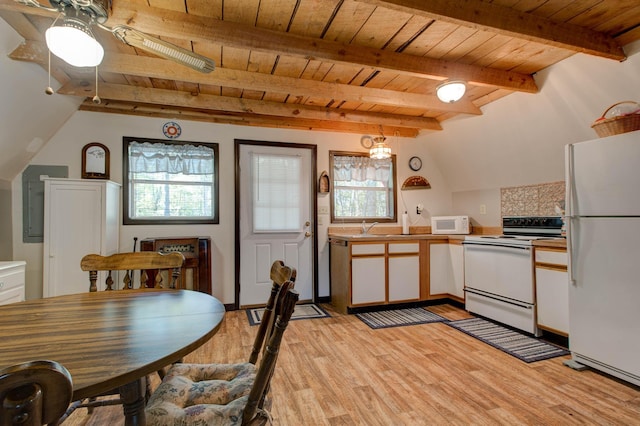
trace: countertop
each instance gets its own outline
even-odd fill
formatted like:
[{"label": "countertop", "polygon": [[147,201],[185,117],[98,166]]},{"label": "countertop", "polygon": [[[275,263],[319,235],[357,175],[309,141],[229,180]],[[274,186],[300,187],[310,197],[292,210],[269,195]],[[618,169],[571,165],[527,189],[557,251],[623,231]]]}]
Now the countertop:
[{"label": "countertop", "polygon": [[[327,237],[331,240],[349,242],[361,242],[365,241],[370,242],[376,241],[419,240],[440,240],[447,239],[447,240],[462,241],[467,235],[422,234],[378,234],[373,233],[369,234],[331,234]],[[543,247],[566,248],[566,239],[550,239],[548,240],[537,240],[533,241],[533,247]]]}]

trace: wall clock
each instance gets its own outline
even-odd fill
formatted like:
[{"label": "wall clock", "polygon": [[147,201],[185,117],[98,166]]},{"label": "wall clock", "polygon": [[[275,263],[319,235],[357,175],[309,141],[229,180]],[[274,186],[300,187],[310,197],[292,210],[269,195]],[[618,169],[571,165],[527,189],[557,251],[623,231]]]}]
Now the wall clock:
[{"label": "wall clock", "polygon": [[110,156],[109,149],[101,143],[93,142],[84,146],[82,150],[82,166],[81,177],[84,179],[109,179],[110,175]]},{"label": "wall clock", "polygon": [[420,158],[416,156],[412,156],[409,160],[409,168],[410,166],[411,170],[416,171],[420,170],[422,166],[422,162]]}]

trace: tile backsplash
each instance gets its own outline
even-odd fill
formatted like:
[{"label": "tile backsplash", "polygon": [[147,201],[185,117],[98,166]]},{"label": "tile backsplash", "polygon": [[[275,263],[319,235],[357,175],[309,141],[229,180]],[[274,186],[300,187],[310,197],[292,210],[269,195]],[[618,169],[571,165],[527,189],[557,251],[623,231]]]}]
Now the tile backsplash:
[{"label": "tile backsplash", "polygon": [[564,181],[557,182],[513,187],[501,188],[501,216],[553,216],[558,214],[555,210],[556,204],[564,210],[565,190],[565,185]]}]

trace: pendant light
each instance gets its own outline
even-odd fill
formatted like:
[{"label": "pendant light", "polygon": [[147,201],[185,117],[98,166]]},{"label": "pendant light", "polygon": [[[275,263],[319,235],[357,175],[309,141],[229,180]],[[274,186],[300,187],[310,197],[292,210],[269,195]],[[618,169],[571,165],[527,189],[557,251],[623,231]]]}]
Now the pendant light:
[{"label": "pendant light", "polygon": [[373,145],[370,149],[370,158],[377,159],[386,159],[391,157],[391,148],[385,143],[386,139],[384,136],[381,136],[373,138]]},{"label": "pendant light", "polygon": [[450,81],[439,85],[436,89],[436,93],[439,100],[445,103],[452,103],[457,101],[461,99],[464,94],[466,90],[466,84],[462,81]]}]

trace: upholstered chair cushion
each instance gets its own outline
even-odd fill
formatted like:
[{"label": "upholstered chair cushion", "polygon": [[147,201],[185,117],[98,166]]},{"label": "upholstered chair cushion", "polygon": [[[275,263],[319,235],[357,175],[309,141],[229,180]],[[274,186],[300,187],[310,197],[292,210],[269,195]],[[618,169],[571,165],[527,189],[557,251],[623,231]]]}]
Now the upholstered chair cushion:
[{"label": "upholstered chair cushion", "polygon": [[146,408],[146,418],[148,426],[201,425],[241,425],[243,411],[256,376],[256,366],[248,362],[240,364],[174,364],[150,398]]}]

